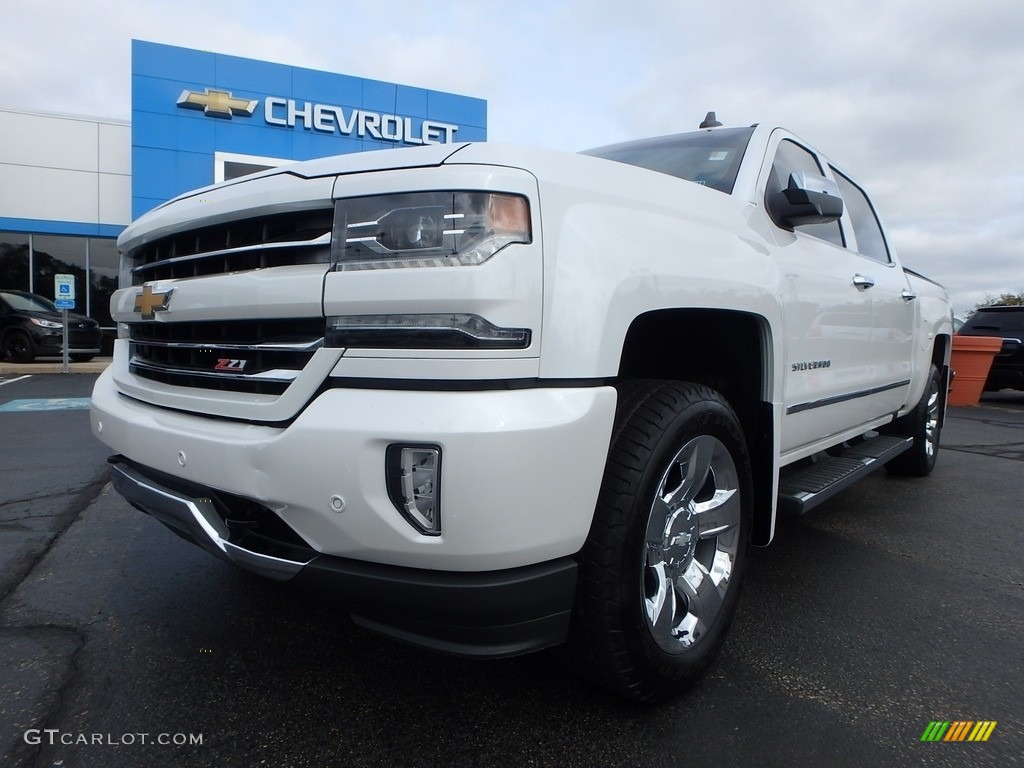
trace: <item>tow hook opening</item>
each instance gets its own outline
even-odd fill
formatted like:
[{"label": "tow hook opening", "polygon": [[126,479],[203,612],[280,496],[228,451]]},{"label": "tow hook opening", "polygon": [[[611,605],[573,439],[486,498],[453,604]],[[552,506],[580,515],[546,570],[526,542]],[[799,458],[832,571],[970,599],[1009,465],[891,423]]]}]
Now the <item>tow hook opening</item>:
[{"label": "tow hook opening", "polygon": [[240,548],[268,556],[287,560],[308,561],[317,554],[292,528],[270,509],[254,501],[222,492],[214,492],[212,496],[215,508],[227,527],[230,534],[228,541]]}]

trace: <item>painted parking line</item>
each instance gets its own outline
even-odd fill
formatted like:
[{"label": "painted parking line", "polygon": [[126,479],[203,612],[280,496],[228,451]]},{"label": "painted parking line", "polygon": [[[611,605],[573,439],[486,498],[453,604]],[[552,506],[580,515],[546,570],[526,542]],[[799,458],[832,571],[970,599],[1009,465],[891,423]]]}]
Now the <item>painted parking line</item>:
[{"label": "painted parking line", "polygon": [[0,378],[0,386],[17,382],[26,379],[30,378],[31,375],[23,375],[16,378],[5,380]]},{"label": "painted parking line", "polygon": [[31,412],[61,410],[71,410],[88,409],[90,400],[87,396],[77,398],[16,399],[0,404],[0,412]]}]

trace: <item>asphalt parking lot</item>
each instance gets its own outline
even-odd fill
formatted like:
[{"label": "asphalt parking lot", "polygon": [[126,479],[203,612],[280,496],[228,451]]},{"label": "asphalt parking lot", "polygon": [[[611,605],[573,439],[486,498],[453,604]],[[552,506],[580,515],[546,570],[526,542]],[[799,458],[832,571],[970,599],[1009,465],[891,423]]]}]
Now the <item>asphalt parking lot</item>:
[{"label": "asphalt parking lot", "polygon": [[[781,519],[775,543],[754,553],[738,616],[717,664],[700,684],[679,700],[654,708],[621,703],[571,676],[558,649],[506,661],[470,661],[423,652],[357,629],[326,597],[260,581],[215,560],[126,505],[106,484],[105,449],[89,432],[85,402],[96,374],[61,375],[0,369],[0,760],[4,765],[65,766],[658,766],[674,764],[729,766],[1020,766],[1024,749],[1024,534],[1020,501],[1024,487],[1024,393],[988,394],[978,408],[950,409],[937,471],[924,481],[875,474],[805,517]],[[922,742],[924,732],[934,721],[992,721],[996,724],[986,742]]]}]

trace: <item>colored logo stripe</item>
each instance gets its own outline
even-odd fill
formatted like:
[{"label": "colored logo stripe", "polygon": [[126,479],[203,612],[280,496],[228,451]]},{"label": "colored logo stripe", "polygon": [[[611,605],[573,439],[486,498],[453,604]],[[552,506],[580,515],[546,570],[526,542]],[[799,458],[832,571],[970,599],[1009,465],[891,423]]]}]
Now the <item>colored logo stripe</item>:
[{"label": "colored logo stripe", "polygon": [[953,742],[972,741],[988,741],[998,721],[931,721],[920,738],[921,742],[949,741]]},{"label": "colored logo stripe", "polygon": [[969,741],[987,741],[996,726],[996,721],[979,721],[968,738]]}]

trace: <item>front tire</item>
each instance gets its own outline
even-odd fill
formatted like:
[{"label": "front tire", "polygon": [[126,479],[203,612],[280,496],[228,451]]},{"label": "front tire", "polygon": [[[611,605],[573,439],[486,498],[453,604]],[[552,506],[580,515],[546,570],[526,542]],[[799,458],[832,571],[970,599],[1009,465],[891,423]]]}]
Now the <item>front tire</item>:
[{"label": "front tire", "polygon": [[752,513],[751,469],[743,433],[736,415],[720,394],[704,386],[672,382],[630,382],[622,386],[606,469],[590,534],[582,553],[581,576],[569,647],[585,673],[609,689],[639,701],[659,701],[679,693],[699,678],[717,653],[735,611],[746,561]]}]

